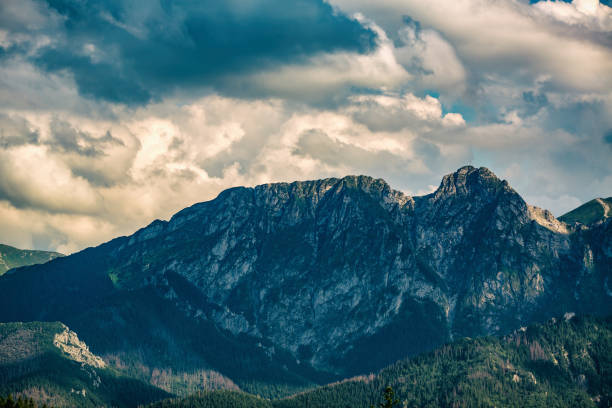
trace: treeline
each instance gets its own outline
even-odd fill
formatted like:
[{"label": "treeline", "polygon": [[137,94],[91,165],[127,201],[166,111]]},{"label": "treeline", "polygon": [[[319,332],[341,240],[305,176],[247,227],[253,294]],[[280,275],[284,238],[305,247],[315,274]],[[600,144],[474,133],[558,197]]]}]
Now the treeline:
[{"label": "treeline", "polygon": [[446,408],[465,407],[610,407],[612,402],[612,318],[597,319],[588,317],[570,320],[560,319],[533,326],[502,338],[463,339],[418,357],[401,361],[381,371],[372,382],[356,381],[322,388],[273,403],[277,408],[318,407],[368,407],[375,403],[386,386],[392,386],[404,407],[442,407]]},{"label": "treeline", "polygon": [[220,407],[236,408],[249,407],[282,408],[353,408],[390,405],[380,405],[381,397],[389,386],[394,390],[393,406],[421,408],[502,407],[542,407],[551,408],[574,407],[609,408],[612,404],[612,318],[575,317],[570,319],[557,319],[544,324],[532,326],[501,338],[492,337],[460,340],[414,358],[400,361],[375,375],[322,387],[281,400],[268,401],[248,394],[225,391],[202,394],[179,400],[167,400],[150,406],[155,408]]},{"label": "treeline", "polygon": [[273,406],[269,400],[263,399],[246,393],[233,391],[214,391],[212,392],[206,392],[180,399],[172,399],[166,400],[149,405],[149,408],[272,408]]},{"label": "treeline", "polygon": [[33,400],[29,398],[25,398],[19,397],[15,400],[10,394],[8,397],[4,398],[0,396],[0,408],[51,408],[45,404],[39,405]]}]

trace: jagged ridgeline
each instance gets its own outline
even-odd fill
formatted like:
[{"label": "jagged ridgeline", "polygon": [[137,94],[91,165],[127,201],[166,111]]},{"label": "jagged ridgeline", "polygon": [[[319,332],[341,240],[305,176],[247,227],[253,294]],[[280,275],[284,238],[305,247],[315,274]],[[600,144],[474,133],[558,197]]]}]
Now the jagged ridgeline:
[{"label": "jagged ridgeline", "polygon": [[552,320],[546,323],[523,328],[503,337],[488,337],[476,339],[462,339],[415,358],[399,361],[376,374],[354,378],[306,392],[283,400],[265,401],[249,395],[232,392],[213,392],[182,399],[175,399],[152,404],[150,408],[221,408],[225,407],[302,408],[337,408],[378,406],[386,386],[392,386],[400,406],[418,407],[609,407],[612,401],[612,318],[573,317],[567,314],[566,318]]},{"label": "jagged ridgeline", "polygon": [[528,205],[516,191],[485,168],[464,167],[444,177],[439,188],[432,194],[414,198],[395,190],[382,180],[360,176],[229,189],[215,199],[184,209],[167,221],[156,221],[132,235],[41,265],[20,268],[0,278],[0,321],[63,321],[109,365],[180,396],[204,389],[225,388],[247,391],[264,396],[280,396],[349,376],[373,372],[401,358],[430,350],[457,337],[503,334],[534,321],[542,321],[565,312],[612,314],[612,300],[609,280],[612,273],[612,224],[609,218],[592,224],[563,223],[546,211]]}]

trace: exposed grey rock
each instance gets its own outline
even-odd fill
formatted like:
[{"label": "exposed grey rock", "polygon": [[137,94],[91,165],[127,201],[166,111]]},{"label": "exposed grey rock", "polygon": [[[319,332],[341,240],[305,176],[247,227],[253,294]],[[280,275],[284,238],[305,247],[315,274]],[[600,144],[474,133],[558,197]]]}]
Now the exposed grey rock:
[{"label": "exposed grey rock", "polygon": [[[127,252],[138,266],[149,253],[148,240],[163,236],[163,244],[181,254],[185,243],[195,241],[187,256],[162,257],[162,262],[149,269],[132,286],[147,285],[151,275],[156,276],[161,290],[172,291],[162,275],[169,271],[179,274],[196,287],[206,301],[219,306],[220,310],[203,316],[235,334],[243,333],[264,337],[295,354],[302,347],[311,350],[310,363],[320,369],[340,370],[329,361],[350,350],[358,339],[371,334],[401,318],[401,309],[406,299],[435,304],[447,321],[438,322],[441,337],[486,334],[506,331],[526,323],[547,308],[559,289],[555,282],[566,269],[573,273],[565,283],[580,293],[580,269],[593,269],[593,253],[585,244],[572,245],[573,230],[546,211],[530,206],[504,181],[485,168],[463,167],[453,174],[444,177],[438,190],[429,196],[412,198],[390,188],[383,180],[360,176],[304,182],[274,184],[228,190],[211,202],[198,204],[182,211],[166,223],[156,223],[136,234],[127,245],[117,248],[113,256],[123,260]],[[574,271],[568,263],[577,250],[584,252]],[[135,269],[131,263],[120,268]]]},{"label": "exposed grey rock", "polygon": [[[104,368],[106,365],[104,361],[99,357],[90,352],[89,347],[79,339],[77,334],[69,329],[67,326],[63,325],[64,330],[62,332],[55,334],[53,344],[62,351],[71,360],[90,366],[97,368]],[[99,385],[99,378],[97,382]]]}]

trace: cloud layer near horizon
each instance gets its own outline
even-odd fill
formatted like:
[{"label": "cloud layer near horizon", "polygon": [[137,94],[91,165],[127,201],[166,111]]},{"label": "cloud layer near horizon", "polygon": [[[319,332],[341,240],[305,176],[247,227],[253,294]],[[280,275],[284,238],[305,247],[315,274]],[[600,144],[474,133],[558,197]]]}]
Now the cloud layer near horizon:
[{"label": "cloud layer near horizon", "polygon": [[0,242],[18,246],[71,252],[133,231],[157,218],[166,219],[186,205],[213,198],[220,190],[231,186],[359,174],[381,177],[408,194],[425,194],[436,187],[442,176],[467,163],[486,166],[511,183],[530,203],[551,209],[558,215],[593,197],[612,194],[612,8],[592,0],[567,2],[507,0],[410,1],[296,0],[289,3],[272,0],[213,2],[120,1],[88,2],[9,0],[0,5]]}]

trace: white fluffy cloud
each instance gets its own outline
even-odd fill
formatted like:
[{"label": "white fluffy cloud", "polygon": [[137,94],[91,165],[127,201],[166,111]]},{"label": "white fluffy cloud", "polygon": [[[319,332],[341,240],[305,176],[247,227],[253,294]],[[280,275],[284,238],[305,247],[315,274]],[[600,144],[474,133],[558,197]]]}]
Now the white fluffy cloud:
[{"label": "white fluffy cloud", "polygon": [[443,90],[454,96],[461,95],[466,89],[467,73],[454,48],[440,33],[432,29],[421,29],[414,25],[408,24],[397,32],[402,44],[394,49],[398,61],[418,78],[416,85],[424,89],[432,89]]},{"label": "white fluffy cloud", "polygon": [[[547,20],[542,10],[556,10],[561,3],[537,7],[520,0],[458,0],[450,2],[445,0],[384,0],[373,2],[362,0],[333,0],[334,4],[345,10],[358,10],[375,19],[385,30],[401,30],[401,16],[407,16],[443,34],[455,48],[461,60],[470,64],[472,70],[487,74],[491,73],[521,77],[530,76],[550,75],[556,86],[587,91],[596,91],[612,88],[612,50],[588,35],[578,35],[570,30],[565,30]],[[571,5],[578,11],[591,8],[586,6],[587,0],[580,0]],[[608,6],[598,5],[603,10],[596,15],[607,15]]]},{"label": "white fluffy cloud", "polygon": [[597,0],[575,0],[571,3],[551,1],[542,1],[535,4],[534,7],[543,13],[549,15],[557,20],[570,25],[581,26],[588,30],[607,32],[612,31],[612,8],[604,5]]}]

